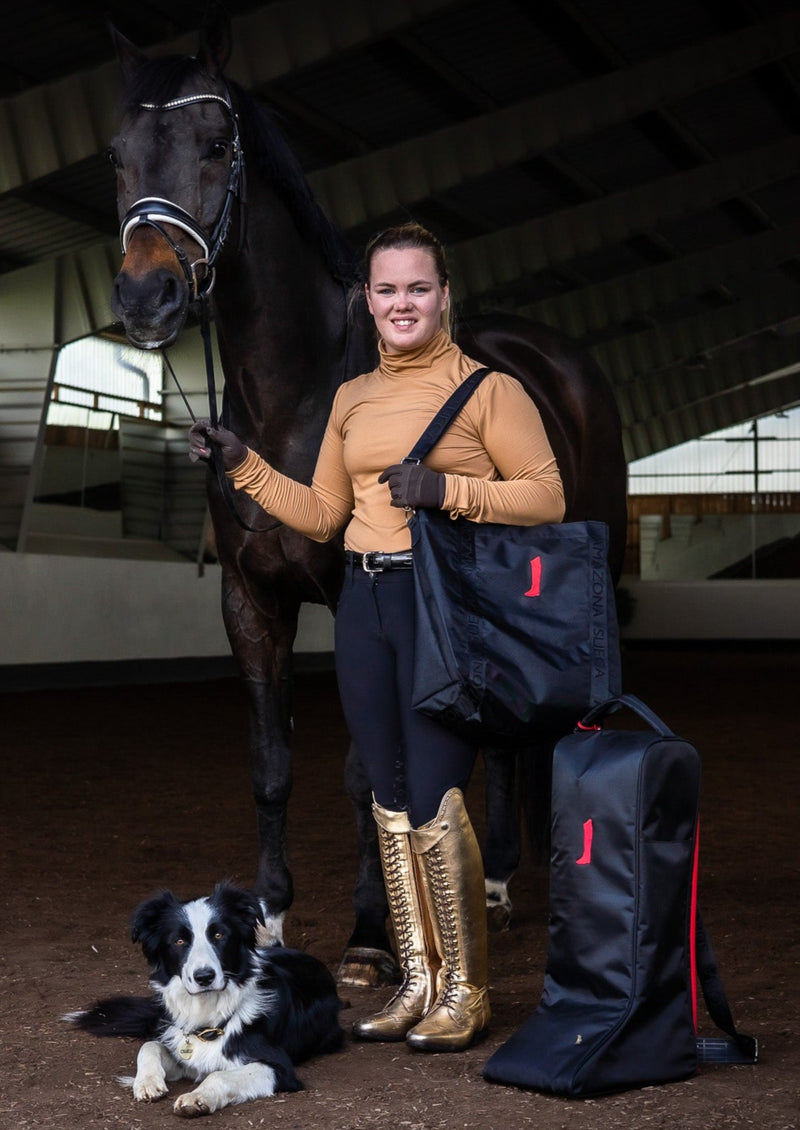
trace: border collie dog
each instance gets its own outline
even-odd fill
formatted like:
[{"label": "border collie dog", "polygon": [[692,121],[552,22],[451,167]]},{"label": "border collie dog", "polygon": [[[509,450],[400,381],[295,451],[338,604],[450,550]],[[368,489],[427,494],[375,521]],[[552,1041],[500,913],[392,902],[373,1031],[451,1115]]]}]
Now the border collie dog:
[{"label": "border collie dog", "polygon": [[332,974],[312,955],[278,946],[261,948],[256,945],[256,928],[263,923],[263,908],[254,894],[223,883],[208,897],[182,902],[168,890],[140,905],[132,918],[132,940],[140,944],[151,969],[152,997],[114,996],[64,1018],[92,1035],[134,1037],[146,1040],[138,1052],[135,1078],[121,1079],[140,1101],[155,1101],[167,1095],[167,1083],[185,1077],[200,1084],[176,1099],[174,1113],[187,1117],[204,1115],[229,1105],[302,1088],[293,1067],[314,1055],[340,1050],[344,1040],[338,1017],[341,1006]]}]

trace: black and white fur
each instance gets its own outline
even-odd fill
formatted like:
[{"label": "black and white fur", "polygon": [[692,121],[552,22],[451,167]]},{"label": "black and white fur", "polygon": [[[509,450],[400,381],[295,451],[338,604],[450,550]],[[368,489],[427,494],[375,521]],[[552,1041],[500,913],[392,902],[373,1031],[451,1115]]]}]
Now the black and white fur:
[{"label": "black and white fur", "polygon": [[168,1082],[187,1077],[200,1083],[194,1090],[179,1096],[173,1107],[176,1114],[187,1117],[207,1114],[231,1104],[302,1089],[293,1067],[314,1055],[341,1049],[344,1037],[339,1022],[340,1002],[331,972],[313,956],[279,946],[260,948],[256,942],[256,928],[263,923],[263,909],[255,894],[221,883],[211,896],[183,902],[168,890],[140,905],[132,917],[132,940],[139,943],[151,968],[152,997],[114,996],[64,1018],[93,1035],[143,1038],[134,1079],[120,1080],[132,1086],[135,1099],[153,1102],[166,1096]]}]

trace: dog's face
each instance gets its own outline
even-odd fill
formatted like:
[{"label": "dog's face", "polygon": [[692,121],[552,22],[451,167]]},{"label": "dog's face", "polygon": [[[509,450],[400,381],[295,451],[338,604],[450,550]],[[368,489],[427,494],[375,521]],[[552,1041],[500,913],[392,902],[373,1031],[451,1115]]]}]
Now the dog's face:
[{"label": "dog's face", "polygon": [[211,896],[182,903],[170,890],[141,904],[134,914],[131,928],[132,940],[141,944],[143,952],[150,965],[153,982],[165,987],[177,978],[186,992],[192,995],[223,991],[229,983],[241,984],[251,974],[256,928],[263,920],[263,912],[256,895],[221,883]]}]

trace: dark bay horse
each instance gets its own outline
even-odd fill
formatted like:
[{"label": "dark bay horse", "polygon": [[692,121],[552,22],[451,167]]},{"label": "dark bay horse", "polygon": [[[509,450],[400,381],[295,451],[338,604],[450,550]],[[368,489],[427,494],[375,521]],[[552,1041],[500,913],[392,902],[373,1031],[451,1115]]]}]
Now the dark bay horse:
[{"label": "dark bay horse", "polygon": [[[192,303],[206,304],[213,284],[214,317],[225,381],[225,423],[280,471],[309,483],[335,389],[342,380],[373,368],[377,357],[374,331],[362,301],[350,303],[358,273],[352,251],[321,211],[266,106],[223,77],[231,46],[228,18],[212,7],[204,23],[197,57],[149,59],[121,35],[113,33],[125,83],[123,119],[108,154],[116,167],[124,259],[113,288],[112,307],[132,343],[146,349],[166,348],[178,338]],[[253,533],[235,521],[212,472],[208,477],[209,502],[221,567],[223,620],[249,699],[252,771],[259,837],[256,889],[270,909],[272,937],[281,939],[283,916],[294,897],[286,853],[286,813],[291,785],[290,755],[292,648],[301,603],[322,603],[334,611],[343,575],[342,541],[319,545],[268,519],[246,496],[237,497],[238,511]],[[568,520],[589,517],[607,520],[612,531],[612,570],[618,575],[625,541],[625,467],[617,413],[610,387],[593,362],[554,332],[513,317],[498,316],[463,325],[457,335],[461,347],[477,361],[518,376],[539,405],[565,484]],[[354,901],[355,925],[340,972],[340,980],[376,985],[396,975],[385,923],[387,914],[368,786],[354,749],[347,756],[345,779],[358,818],[359,862]],[[507,880],[519,854],[519,819],[511,807],[514,758],[487,750],[487,875]],[[320,813],[334,834],[342,813]]]}]

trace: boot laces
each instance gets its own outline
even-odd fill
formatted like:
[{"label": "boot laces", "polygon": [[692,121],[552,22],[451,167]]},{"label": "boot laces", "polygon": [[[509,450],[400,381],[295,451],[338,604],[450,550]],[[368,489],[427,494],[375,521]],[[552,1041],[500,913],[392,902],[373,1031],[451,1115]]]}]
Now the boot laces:
[{"label": "boot laces", "polygon": [[442,997],[442,1003],[457,990],[459,978],[461,974],[461,956],[458,932],[458,918],[455,895],[448,883],[442,854],[434,848],[430,853],[428,871],[432,889],[441,937],[445,987]]},{"label": "boot laces", "polygon": [[[414,925],[408,907],[408,900],[411,894],[404,867],[404,859],[395,836],[386,834],[384,838],[384,876],[390,903],[394,911],[392,919],[395,930],[397,943],[401,956],[409,955],[413,947],[413,935]],[[405,988],[405,981],[400,992]]]}]

